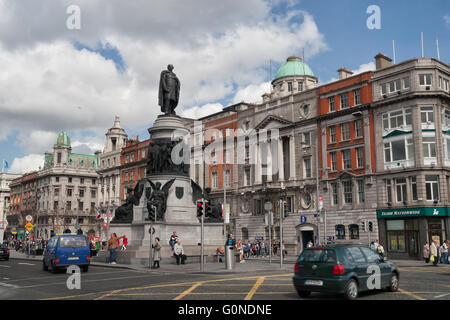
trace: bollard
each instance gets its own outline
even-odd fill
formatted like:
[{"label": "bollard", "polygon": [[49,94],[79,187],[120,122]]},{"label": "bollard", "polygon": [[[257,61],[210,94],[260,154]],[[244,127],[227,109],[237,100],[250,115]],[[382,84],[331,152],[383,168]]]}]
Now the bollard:
[{"label": "bollard", "polygon": [[225,246],[225,250],[226,266],[226,270],[230,270],[234,269],[235,262],[234,257],[234,250],[232,246]]}]

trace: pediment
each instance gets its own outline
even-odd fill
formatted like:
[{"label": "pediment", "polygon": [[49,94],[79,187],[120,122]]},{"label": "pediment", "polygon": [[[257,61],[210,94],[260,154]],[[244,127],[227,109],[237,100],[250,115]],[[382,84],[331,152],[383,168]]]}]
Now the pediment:
[{"label": "pediment", "polygon": [[280,128],[291,125],[293,123],[290,121],[277,116],[272,115],[268,115],[268,116],[258,124],[256,125],[255,129],[261,130],[262,129],[267,129],[267,130]]}]

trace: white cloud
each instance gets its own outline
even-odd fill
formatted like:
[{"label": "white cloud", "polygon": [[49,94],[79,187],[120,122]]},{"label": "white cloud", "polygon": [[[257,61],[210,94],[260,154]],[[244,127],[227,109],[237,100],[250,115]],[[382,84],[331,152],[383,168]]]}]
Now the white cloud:
[{"label": "white cloud", "polygon": [[[123,128],[144,127],[153,122],[160,111],[157,101],[159,74],[170,62],[175,66],[175,71],[181,82],[180,103],[176,111],[184,116],[200,117],[220,110],[231,101],[260,99],[262,84],[267,78],[268,60],[284,62],[287,57],[304,48],[310,57],[328,48],[311,14],[303,11],[290,10],[286,15],[271,15],[268,0],[230,0],[211,4],[210,0],[199,0],[192,2],[169,0],[159,2],[139,0],[130,3],[106,0],[80,0],[76,3],[81,7],[81,30],[68,30],[65,23],[68,16],[65,9],[74,1],[28,0],[20,1],[0,0],[0,131],[0,142],[14,129],[20,131],[17,143],[30,153],[41,153],[51,150],[57,133],[62,130],[69,132],[87,145],[78,145],[83,150],[96,148],[83,138],[88,137],[103,145],[104,133],[110,128],[114,115],[120,115]],[[118,49],[126,67],[123,72],[118,72],[113,62],[94,52],[75,49],[72,44],[74,40],[97,48],[99,43],[107,43]]]},{"label": "white cloud", "polygon": [[447,27],[450,28],[450,14],[447,14],[443,17]]},{"label": "white cloud", "polygon": [[262,95],[265,93],[270,93],[271,86],[270,82],[265,82],[258,85],[250,85],[244,88],[239,89],[236,93],[233,99],[233,103],[238,103],[242,101],[250,103],[261,103],[262,101]]},{"label": "white cloud", "polygon": [[365,72],[369,71],[373,71],[377,68],[376,67],[375,63],[371,61],[371,62],[364,64],[360,65],[358,69],[354,70],[352,70],[353,74],[354,75]]},{"label": "white cloud", "polygon": [[38,154],[31,154],[26,156],[19,158],[16,157],[13,161],[9,170],[9,172],[14,173],[24,174],[25,173],[37,170],[41,167],[42,168],[44,164],[44,155]]},{"label": "white cloud", "polygon": [[183,110],[181,116],[184,117],[188,118],[197,119],[219,112],[223,110],[223,106],[219,103],[214,103],[216,104],[207,104],[200,107],[199,106],[195,106],[188,109]]}]

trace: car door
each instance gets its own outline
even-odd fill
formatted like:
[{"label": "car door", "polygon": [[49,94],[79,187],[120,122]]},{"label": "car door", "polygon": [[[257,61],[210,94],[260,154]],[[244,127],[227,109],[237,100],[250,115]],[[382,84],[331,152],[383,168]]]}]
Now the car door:
[{"label": "car door", "polygon": [[51,262],[54,258],[55,250],[55,245],[56,239],[54,238],[52,238],[48,243],[46,250],[45,260],[45,264],[48,266],[52,265],[51,264]]},{"label": "car door", "polygon": [[354,271],[357,275],[359,287],[359,291],[364,291],[368,290],[367,285],[367,280],[369,276],[367,273],[368,263],[365,256],[359,247],[355,246],[353,247],[349,247],[345,248],[348,256],[351,256],[351,263]]}]

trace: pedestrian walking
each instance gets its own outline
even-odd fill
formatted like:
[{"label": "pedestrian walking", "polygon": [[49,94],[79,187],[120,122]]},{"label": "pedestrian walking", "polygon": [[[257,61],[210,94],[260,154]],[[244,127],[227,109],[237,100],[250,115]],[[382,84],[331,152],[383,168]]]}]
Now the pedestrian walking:
[{"label": "pedestrian walking", "polygon": [[176,256],[176,262],[179,266],[181,261],[181,264],[185,264],[184,261],[183,257],[184,255],[184,251],[183,247],[181,243],[181,239],[178,238],[173,248],[174,254],[175,258]]},{"label": "pedestrian walking", "polygon": [[447,245],[448,240],[445,240],[440,248],[440,253],[441,257],[440,262],[444,264],[449,264],[448,259],[448,243]]},{"label": "pedestrian walking", "polygon": [[128,244],[128,240],[126,236],[127,235],[124,235],[122,240],[122,244],[121,251],[124,251],[128,248],[126,248]]},{"label": "pedestrian walking", "polygon": [[239,254],[239,257],[240,263],[245,263],[245,260],[243,258],[243,248],[241,240],[238,240],[236,244],[236,250]]},{"label": "pedestrian walking", "polygon": [[261,255],[262,259],[265,255],[265,243],[266,242],[262,241],[260,243],[261,251],[260,249]]},{"label": "pedestrian walking", "polygon": [[153,264],[152,268],[160,268],[160,264],[159,263],[161,259],[161,252],[160,254],[161,246],[159,242],[161,240],[157,237],[155,237],[155,244],[152,245],[153,251]]},{"label": "pedestrian walking", "polygon": [[117,237],[116,233],[113,233],[108,241],[108,250],[110,251],[109,264],[116,264],[116,251],[119,246],[119,242],[122,237]]},{"label": "pedestrian walking", "polygon": [[430,247],[427,241],[424,245],[423,250],[423,256],[425,263],[429,263],[430,259]]},{"label": "pedestrian walking", "polygon": [[218,257],[218,262],[220,262],[220,263],[224,261],[222,260],[225,254],[224,249],[222,247],[218,247],[216,250],[216,253]]},{"label": "pedestrian walking", "polygon": [[377,250],[379,254],[380,255],[384,257],[385,255],[384,247],[380,244],[382,243],[378,243],[377,248]]},{"label": "pedestrian walking", "polygon": [[430,251],[431,255],[430,258],[430,262],[432,262],[434,266],[437,266],[439,261],[438,250],[438,246],[437,241],[432,241],[430,247]]}]

